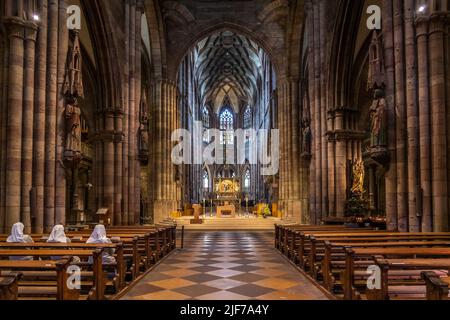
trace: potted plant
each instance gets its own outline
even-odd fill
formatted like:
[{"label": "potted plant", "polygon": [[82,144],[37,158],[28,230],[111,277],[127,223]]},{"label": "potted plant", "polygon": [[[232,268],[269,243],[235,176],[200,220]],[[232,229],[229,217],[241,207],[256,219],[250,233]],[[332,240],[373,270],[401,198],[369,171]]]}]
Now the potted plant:
[{"label": "potted plant", "polygon": [[272,214],[268,205],[267,205],[263,208],[262,212],[263,218],[266,219],[271,216],[272,216]]}]

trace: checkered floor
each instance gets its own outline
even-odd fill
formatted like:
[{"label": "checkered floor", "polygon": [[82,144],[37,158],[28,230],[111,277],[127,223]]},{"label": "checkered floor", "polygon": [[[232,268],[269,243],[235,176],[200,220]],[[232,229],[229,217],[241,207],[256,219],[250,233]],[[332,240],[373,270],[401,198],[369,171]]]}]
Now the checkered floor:
[{"label": "checkered floor", "polygon": [[273,247],[273,233],[269,232],[192,232],[186,234],[185,249],[174,253],[154,270],[148,274],[123,297],[124,300],[325,300],[328,298],[306,278],[283,258],[279,254]]}]

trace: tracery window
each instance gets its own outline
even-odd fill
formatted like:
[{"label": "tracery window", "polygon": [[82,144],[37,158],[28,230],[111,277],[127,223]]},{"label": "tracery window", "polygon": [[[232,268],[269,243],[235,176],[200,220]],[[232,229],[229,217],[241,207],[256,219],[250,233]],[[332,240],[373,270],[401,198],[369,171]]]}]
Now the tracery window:
[{"label": "tracery window", "polygon": [[248,168],[245,172],[244,177],[244,188],[248,190],[249,188],[250,190],[251,180],[250,171]]},{"label": "tracery window", "polygon": [[203,173],[203,186],[204,190],[209,190],[209,174],[207,170],[205,169]]},{"label": "tracery window", "polygon": [[244,113],[244,128],[247,129],[251,128],[252,126],[252,111],[250,106],[247,106],[247,107]]},{"label": "tracery window", "polygon": [[229,108],[224,108],[222,112],[220,113],[219,118],[221,134],[221,144],[232,145],[234,144],[234,117],[232,113]]}]

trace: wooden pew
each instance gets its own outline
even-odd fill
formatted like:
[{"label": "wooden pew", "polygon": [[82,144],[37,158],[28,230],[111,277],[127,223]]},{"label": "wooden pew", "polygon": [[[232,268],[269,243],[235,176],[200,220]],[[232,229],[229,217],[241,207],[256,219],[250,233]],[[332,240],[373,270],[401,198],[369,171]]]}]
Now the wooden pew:
[{"label": "wooden pew", "polygon": [[322,231],[311,230],[305,231],[300,231],[296,230],[293,234],[292,242],[290,244],[290,250],[292,254],[291,260],[302,268],[306,271],[308,267],[308,263],[307,259],[310,255],[310,251],[312,247],[311,239],[315,236],[322,235],[326,235],[330,234],[337,235],[355,236],[356,237],[362,234],[382,234],[381,231],[362,229],[342,229],[344,230]]},{"label": "wooden pew", "polygon": [[450,277],[442,277],[435,272],[427,271],[422,273],[421,275],[426,285],[426,300],[450,300],[449,293]]},{"label": "wooden pew", "polygon": [[[18,261],[0,260],[0,271],[4,270],[11,271],[27,272],[34,271],[35,278],[32,285],[24,283],[18,278],[16,279],[17,283],[17,297],[21,296],[28,297],[53,297],[58,300],[78,300],[80,295],[79,290],[71,289],[67,286],[68,274],[67,270],[71,262],[71,258],[55,261]],[[53,283],[49,284],[47,280],[49,272],[55,274],[55,286]],[[44,276],[44,281],[39,281],[40,275]]]},{"label": "wooden pew", "polygon": [[421,247],[417,248],[353,248],[349,247],[345,249],[345,269],[341,274],[344,293],[344,299],[351,300],[358,298],[357,292],[356,292],[354,280],[356,267],[362,269],[364,269],[371,265],[375,264],[374,256],[387,258],[394,257],[397,259],[401,258],[401,259],[422,257],[445,258],[450,257],[450,248],[446,247],[442,247],[425,248]]},{"label": "wooden pew", "polygon": [[[58,256],[64,257],[68,257],[72,258],[76,256],[86,260],[91,256],[93,259],[93,266],[92,264],[93,274],[92,287],[88,295],[88,299],[93,300],[105,300],[105,278],[102,261],[102,249],[88,250],[89,249],[83,250],[79,249],[75,250],[47,249],[31,249],[26,250],[18,249],[4,249],[0,251],[0,259],[9,259],[9,257],[26,257],[30,256],[36,259],[42,257],[46,258]],[[76,263],[76,265],[82,266],[87,264],[80,263]],[[31,261],[23,261],[25,266]],[[2,261],[2,263],[12,262],[10,261]]]},{"label": "wooden pew", "polygon": [[117,283],[115,286],[118,291],[124,288],[126,284],[125,283],[126,266],[125,265],[124,256],[123,243],[111,244],[97,244],[75,243],[68,243],[70,244],[61,243],[0,243],[0,250],[5,249],[23,249],[23,250],[31,248],[32,249],[88,249],[93,250],[98,249],[102,250],[109,249],[114,249],[114,256],[116,260],[117,274]]},{"label": "wooden pew", "polygon": [[[439,273],[443,276],[448,277],[448,270],[450,270],[450,259],[435,259],[431,258],[425,259],[386,259],[383,257],[375,257],[375,261],[381,272],[381,279],[380,283],[381,287],[378,289],[367,290],[365,293],[369,300],[391,300],[392,297],[414,299],[427,297],[426,283],[422,281],[421,273],[434,271]],[[442,270],[447,270],[444,274]],[[397,275],[392,273],[397,272]],[[448,298],[448,290],[447,295]]]},{"label": "wooden pew", "polygon": [[18,300],[19,294],[19,280],[21,276],[21,274],[16,274],[10,273],[10,274],[3,276],[0,275],[0,301],[10,300]]}]

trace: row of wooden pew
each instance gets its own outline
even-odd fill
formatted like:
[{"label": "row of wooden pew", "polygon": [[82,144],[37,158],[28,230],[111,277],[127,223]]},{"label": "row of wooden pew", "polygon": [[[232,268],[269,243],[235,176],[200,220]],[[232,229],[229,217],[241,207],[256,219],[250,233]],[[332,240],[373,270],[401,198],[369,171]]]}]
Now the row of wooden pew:
[{"label": "row of wooden pew", "polygon": [[[176,225],[159,225],[148,227],[113,227],[107,228],[107,236],[112,240],[111,244],[85,244],[91,234],[92,230],[86,230],[67,232],[66,236],[71,239],[71,243],[47,243],[48,236],[43,234],[32,234],[35,243],[6,243],[7,235],[0,235],[0,300],[9,299],[42,299],[75,300],[81,299],[96,300],[112,299],[150,268],[176,248]],[[117,263],[104,265],[102,257],[105,250],[112,252]],[[81,287],[68,285],[78,279]],[[31,260],[14,260],[25,258]]]},{"label": "row of wooden pew", "polygon": [[367,300],[416,299],[443,300],[449,299],[450,241],[450,233],[409,233],[389,232],[366,229],[354,229],[343,226],[313,226],[291,225],[287,226],[275,225],[275,247],[284,255],[307,273],[321,286],[336,297],[348,300],[369,299]]}]

